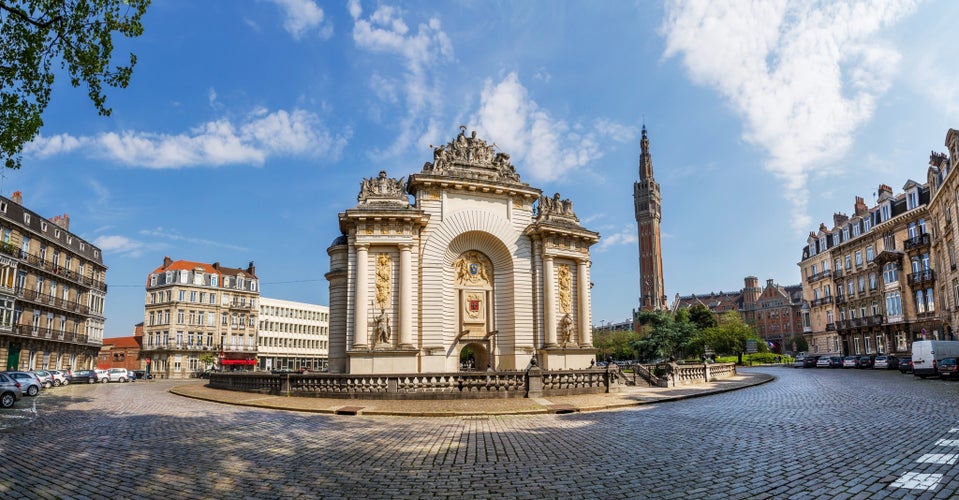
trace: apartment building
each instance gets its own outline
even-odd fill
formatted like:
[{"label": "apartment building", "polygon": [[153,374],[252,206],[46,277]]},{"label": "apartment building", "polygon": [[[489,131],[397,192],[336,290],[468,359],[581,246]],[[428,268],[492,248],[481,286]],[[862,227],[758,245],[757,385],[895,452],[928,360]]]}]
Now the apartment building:
[{"label": "apartment building", "polygon": [[148,275],[146,287],[143,334],[141,353],[144,363],[154,375],[163,378],[185,378],[211,367],[224,370],[253,370],[256,365],[259,286],[252,261],[246,269],[222,267],[218,262],[211,264],[181,260],[175,261],[166,256],[162,265]]},{"label": "apartment building", "polygon": [[0,357],[5,361],[5,369],[81,369],[94,367],[102,343],[104,328],[104,306],[107,290],[104,266],[100,249],[69,231],[70,218],[65,214],[46,219],[23,206],[22,192],[17,191],[9,198],[0,196]]},{"label": "apartment building", "polygon": [[258,367],[264,370],[300,370],[321,371],[328,369],[329,335],[329,306],[261,297],[259,304]]},{"label": "apartment building", "polygon": [[744,287],[736,291],[724,291],[684,296],[676,295],[671,306],[672,312],[700,305],[711,311],[718,321],[729,311],[736,311],[745,323],[754,328],[758,338],[766,341],[773,351],[781,353],[795,351],[791,346],[793,338],[803,334],[802,315],[802,287],[798,285],[779,286],[773,279],[767,279],[765,287],[760,287],[758,277],[748,276],[744,278]]},{"label": "apartment building", "polygon": [[959,222],[954,220],[959,214],[959,178],[952,167],[959,161],[959,131],[951,129],[946,133],[945,143],[948,153],[938,153],[933,151],[930,156],[930,164],[927,174],[927,183],[930,189],[930,199],[928,208],[931,236],[930,248],[934,259],[933,268],[938,272],[938,276],[934,276],[940,302],[939,313],[943,328],[941,338],[947,340],[956,340],[956,332],[959,327],[959,272],[957,272],[957,244],[959,244],[959,231],[956,227]]},{"label": "apartment building", "polygon": [[909,179],[897,196],[889,185],[878,186],[876,204],[870,208],[860,196],[855,199],[853,216],[835,213],[832,229],[821,224],[818,231],[810,233],[799,264],[803,278],[803,299],[809,305],[804,320],[805,332],[812,354],[869,355],[909,352],[912,340],[941,337],[941,323],[938,318],[934,291],[936,278],[931,259],[931,238],[927,232],[930,192],[927,186]]}]

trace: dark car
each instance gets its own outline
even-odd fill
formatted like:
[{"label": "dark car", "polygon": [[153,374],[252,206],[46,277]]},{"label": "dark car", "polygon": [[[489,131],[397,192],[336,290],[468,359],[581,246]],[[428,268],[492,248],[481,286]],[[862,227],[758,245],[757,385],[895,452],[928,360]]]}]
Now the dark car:
[{"label": "dark car", "polygon": [[913,373],[913,362],[911,356],[909,357],[904,357],[899,360],[898,366],[898,370],[902,373]]},{"label": "dark car", "polygon": [[864,356],[860,356],[857,367],[860,368],[872,368],[874,363],[874,356],[866,355]]},{"label": "dark car", "polygon": [[79,370],[74,372],[73,373],[73,383],[87,383],[91,384],[96,383],[100,380],[96,372],[92,370]]},{"label": "dark car", "polygon": [[147,374],[145,370],[132,370],[135,375],[137,379],[145,380],[149,379],[153,379],[153,375],[151,374]]},{"label": "dark car", "polygon": [[957,358],[944,358],[937,363],[937,371],[941,379],[959,378],[959,364],[957,364]]},{"label": "dark car", "polygon": [[842,368],[843,364],[843,358],[840,356],[833,356],[829,357],[829,367],[832,368]]},{"label": "dark car", "polygon": [[804,358],[803,367],[806,368],[815,368],[817,364],[818,358],[818,356],[808,356]]},{"label": "dark car", "polygon": [[876,357],[873,364],[873,369],[897,369],[899,365],[899,361],[897,357],[892,355],[882,355]]}]

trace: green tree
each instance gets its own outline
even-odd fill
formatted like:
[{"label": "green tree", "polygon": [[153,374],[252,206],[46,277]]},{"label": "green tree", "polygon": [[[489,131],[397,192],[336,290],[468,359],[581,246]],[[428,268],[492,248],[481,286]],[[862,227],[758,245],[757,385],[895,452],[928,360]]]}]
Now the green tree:
[{"label": "green tree", "polygon": [[[721,318],[717,326],[703,330],[702,335],[705,343],[711,347],[719,354],[735,354],[741,356],[746,350],[746,344],[748,339],[755,339],[755,334],[752,328],[744,322],[737,311],[727,311]],[[761,339],[757,344],[760,350],[766,345]]]},{"label": "green tree", "polygon": [[129,65],[111,66],[114,33],[133,38],[143,34],[141,20],[151,0],[0,0],[0,156],[7,168],[20,168],[23,146],[37,136],[43,124],[42,114],[49,103],[55,74],[55,63],[69,74],[71,85],[76,88],[85,83],[89,97],[100,115],[109,116],[112,110],[106,104],[104,86],[124,88],[128,85],[136,60],[135,54],[129,54]]},{"label": "green tree", "polygon": [[808,352],[808,342],[803,335],[796,335],[789,339],[788,344],[784,346],[784,350],[791,350],[794,343],[796,347],[794,350],[798,352]]},{"label": "green tree", "polygon": [[593,345],[596,349],[599,357],[604,360],[609,357],[619,360],[631,359],[633,356],[633,350],[632,343],[639,338],[638,334],[633,331],[598,331],[593,334]]},{"label": "green tree", "polygon": [[713,313],[704,304],[697,304],[690,308],[689,309],[689,316],[691,321],[701,330],[717,326],[718,323]]},{"label": "green tree", "polygon": [[696,330],[694,325],[688,318],[688,314],[678,314],[674,317],[671,313],[660,311],[644,311],[639,313],[638,319],[643,328],[639,340],[633,341],[632,346],[642,359],[668,358],[672,356],[682,357],[681,348],[685,347],[693,338]]},{"label": "green tree", "polygon": [[198,360],[205,368],[209,367],[214,364],[216,360],[216,356],[211,353],[207,352],[199,355]]}]

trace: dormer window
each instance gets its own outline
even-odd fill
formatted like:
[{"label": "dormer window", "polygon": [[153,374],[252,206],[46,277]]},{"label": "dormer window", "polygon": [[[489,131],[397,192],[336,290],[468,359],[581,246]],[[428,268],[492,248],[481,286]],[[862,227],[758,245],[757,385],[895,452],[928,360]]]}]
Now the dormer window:
[{"label": "dormer window", "polygon": [[918,192],[914,190],[907,193],[906,197],[907,203],[907,209],[911,210],[918,207]]},{"label": "dormer window", "polygon": [[28,225],[30,224],[30,214],[28,213],[24,213],[24,223]]},{"label": "dormer window", "polygon": [[880,211],[880,218],[879,222],[888,221],[891,217],[891,204],[887,203],[882,205]]},{"label": "dormer window", "polygon": [[47,223],[43,221],[41,221],[40,227],[41,225],[41,230],[45,232],[47,229]]}]

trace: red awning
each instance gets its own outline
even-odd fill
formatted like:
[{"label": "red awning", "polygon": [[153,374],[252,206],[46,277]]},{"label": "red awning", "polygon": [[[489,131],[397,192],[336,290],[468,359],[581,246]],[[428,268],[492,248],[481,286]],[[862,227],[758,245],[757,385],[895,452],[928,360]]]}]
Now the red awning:
[{"label": "red awning", "polygon": [[242,359],[225,359],[221,360],[221,364],[226,365],[256,365],[257,363],[255,359],[248,359],[250,360]]}]

